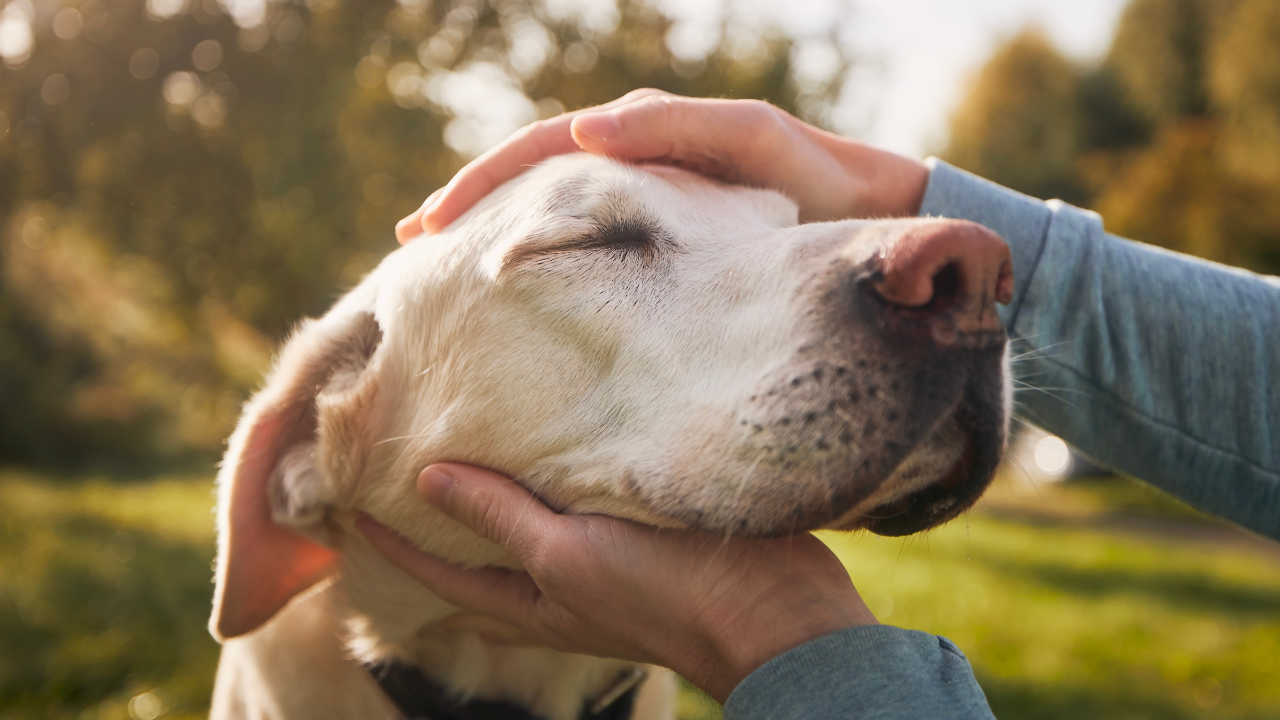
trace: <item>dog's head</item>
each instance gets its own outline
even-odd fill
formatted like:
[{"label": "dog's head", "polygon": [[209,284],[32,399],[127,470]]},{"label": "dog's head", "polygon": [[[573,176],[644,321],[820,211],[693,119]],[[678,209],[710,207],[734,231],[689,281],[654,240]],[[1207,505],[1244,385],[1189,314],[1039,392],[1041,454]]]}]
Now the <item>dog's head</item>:
[{"label": "dog's head", "polygon": [[820,528],[859,529],[897,536],[939,525],[966,509],[986,487],[1003,449],[1009,400],[1004,362],[1006,339],[994,309],[1013,289],[1008,251],[1000,239],[974,224],[940,220],[849,221],[799,225],[795,205],[777,193],[722,185],[676,169],[629,167],[583,155],[549,161],[500,189],[443,234],[399,248],[322,319],[305,323],[288,343],[266,388],[251,401],[231,442],[220,480],[221,546],[214,628],[221,637],[241,634],[266,620],[292,595],[332,570],[338,548],[359,556],[349,523],[355,512],[366,511],[425,549],[459,562],[509,564],[511,559],[414,498],[414,478],[430,462],[453,461],[483,465],[516,478],[551,506],[568,512],[609,514],[655,525],[751,536],[789,535]]}]

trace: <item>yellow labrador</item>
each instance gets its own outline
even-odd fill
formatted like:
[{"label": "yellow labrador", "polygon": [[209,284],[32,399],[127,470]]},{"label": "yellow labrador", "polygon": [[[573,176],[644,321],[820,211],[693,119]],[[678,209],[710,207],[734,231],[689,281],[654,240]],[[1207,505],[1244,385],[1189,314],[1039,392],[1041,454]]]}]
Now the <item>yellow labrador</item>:
[{"label": "yellow labrador", "polygon": [[903,535],[946,522],[970,505],[986,486],[1004,446],[1009,402],[1004,334],[993,308],[1012,291],[1008,251],[1000,239],[974,224],[940,220],[849,221],[800,225],[795,204],[773,192],[724,185],[669,167],[636,168],[578,154],[550,160],[504,186],[441,235],[413,242],[391,254],[321,319],[304,322],[283,350],[265,388],[251,400],[230,442],[219,480],[220,549],[211,630],[224,644],[212,713],[215,718],[396,718],[411,714],[386,679],[439,696],[465,717],[470,708],[502,708],[545,720],[599,717],[670,718],[673,692],[670,678],[657,673],[613,715],[591,714],[631,685],[630,664],[514,645],[449,619],[457,613],[372,551],[351,523],[364,511],[425,550],[462,565],[515,567],[512,557],[421,503],[413,480],[424,465],[445,460],[483,465],[513,477],[564,513],[603,513],[659,526],[737,535],[778,536],[831,527]]}]

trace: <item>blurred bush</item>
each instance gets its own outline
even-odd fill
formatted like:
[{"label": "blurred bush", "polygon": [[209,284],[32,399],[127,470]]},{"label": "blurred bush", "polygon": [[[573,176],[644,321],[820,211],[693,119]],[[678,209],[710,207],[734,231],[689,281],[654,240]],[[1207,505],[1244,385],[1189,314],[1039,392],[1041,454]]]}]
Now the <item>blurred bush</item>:
[{"label": "blurred bush", "polygon": [[952,119],[947,159],[984,177],[1039,197],[1057,197],[1099,210],[1110,232],[1194,255],[1271,274],[1280,272],[1280,4],[1273,0],[1131,0],[1121,18],[1110,51],[1100,65],[1078,65],[1061,56],[1039,32],[1031,29],[1006,43],[979,74]]},{"label": "blurred bush", "polygon": [[268,361],[271,347],[301,315],[319,313],[393,247],[392,225],[473,156],[527,122],[652,85],[683,94],[763,98],[821,123],[849,64],[827,37],[800,43],[728,13],[711,32],[692,33],[642,1],[486,0],[10,0],[0,11],[0,347],[0,462],[107,466],[208,456],[216,451]]}]

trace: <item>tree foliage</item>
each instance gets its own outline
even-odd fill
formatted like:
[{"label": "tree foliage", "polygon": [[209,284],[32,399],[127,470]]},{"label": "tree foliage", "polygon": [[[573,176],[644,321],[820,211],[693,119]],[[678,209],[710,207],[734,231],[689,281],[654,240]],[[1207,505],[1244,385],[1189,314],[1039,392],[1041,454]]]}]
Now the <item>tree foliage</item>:
[{"label": "tree foliage", "polygon": [[575,3],[522,0],[91,0],[59,2],[13,0],[0,22],[22,23],[33,32],[26,51],[10,32],[0,81],[0,462],[118,462],[215,451],[266,365],[272,345],[300,315],[318,313],[394,247],[392,226],[471,157],[521,124],[571,108],[596,104],[646,85],[691,95],[757,97],[816,118],[835,93],[844,61],[824,80],[792,73],[793,42],[777,33],[727,20],[717,43],[706,55],[674,56],[665,40],[672,21],[642,1]]},{"label": "tree foliage", "polygon": [[1045,37],[1037,32],[1026,32],[1000,48],[979,77],[952,118],[950,160],[979,174],[1038,196],[1075,198],[1080,194],[1071,169],[1079,153],[1080,127],[1076,70],[1052,48]]},{"label": "tree foliage", "polygon": [[952,119],[952,138],[945,155],[956,163],[1003,184],[1040,197],[1058,197],[1099,210],[1111,232],[1210,259],[1273,274],[1280,272],[1280,73],[1280,5],[1272,0],[1132,0],[1122,15],[1109,53],[1097,67],[1072,64],[1034,31],[1025,32],[1002,47],[980,73]]}]

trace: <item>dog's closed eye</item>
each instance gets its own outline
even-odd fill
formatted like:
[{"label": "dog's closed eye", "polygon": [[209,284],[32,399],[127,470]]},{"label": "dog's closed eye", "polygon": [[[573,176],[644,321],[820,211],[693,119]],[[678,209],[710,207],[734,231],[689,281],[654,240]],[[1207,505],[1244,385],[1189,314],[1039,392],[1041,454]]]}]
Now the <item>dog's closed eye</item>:
[{"label": "dog's closed eye", "polygon": [[672,242],[668,235],[653,221],[642,216],[612,218],[598,225],[573,245],[584,250],[606,250],[621,254],[624,259],[642,259],[646,261],[652,261],[656,259],[663,248],[671,246]]},{"label": "dog's closed eye", "polygon": [[587,228],[552,241],[527,241],[510,248],[503,259],[503,268],[534,263],[557,256],[573,253],[605,253],[622,262],[654,262],[665,252],[674,251],[677,246],[670,234],[655,220],[641,213],[631,212],[624,214],[610,214],[601,219],[586,219]]}]

